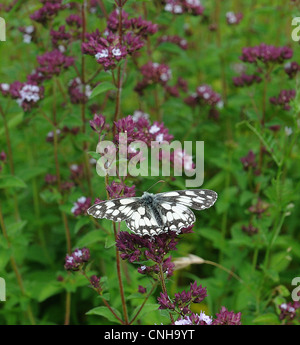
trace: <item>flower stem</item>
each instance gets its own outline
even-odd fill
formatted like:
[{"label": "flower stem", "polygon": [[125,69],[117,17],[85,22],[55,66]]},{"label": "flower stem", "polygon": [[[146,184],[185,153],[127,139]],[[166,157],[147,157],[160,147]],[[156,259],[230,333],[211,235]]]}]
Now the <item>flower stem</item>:
[{"label": "flower stem", "polygon": [[[159,268],[159,276],[162,289],[163,293],[166,294],[167,294],[167,292],[164,276],[162,264],[158,264]],[[174,320],[173,316],[170,311],[169,314],[172,324],[174,324]]]}]

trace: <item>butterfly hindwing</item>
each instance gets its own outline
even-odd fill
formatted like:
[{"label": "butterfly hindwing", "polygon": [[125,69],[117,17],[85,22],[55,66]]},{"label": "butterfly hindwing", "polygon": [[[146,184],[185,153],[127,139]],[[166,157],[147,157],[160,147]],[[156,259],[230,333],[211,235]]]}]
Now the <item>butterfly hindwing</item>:
[{"label": "butterfly hindwing", "polygon": [[159,209],[163,219],[164,223],[164,232],[169,230],[179,232],[182,228],[186,228],[190,226],[194,223],[196,219],[194,213],[185,205],[173,202],[165,202],[160,203]]},{"label": "butterfly hindwing", "polygon": [[129,198],[114,199],[105,201],[92,205],[86,212],[96,218],[105,218],[111,220],[115,222],[119,222],[128,219],[138,207],[138,200],[141,198],[134,197]]},{"label": "butterfly hindwing", "polygon": [[191,189],[185,190],[174,191],[156,194],[156,200],[161,203],[165,201],[170,202],[181,204],[193,209],[198,210],[202,210],[210,207],[214,204],[217,199],[217,193],[211,190],[205,189]]}]

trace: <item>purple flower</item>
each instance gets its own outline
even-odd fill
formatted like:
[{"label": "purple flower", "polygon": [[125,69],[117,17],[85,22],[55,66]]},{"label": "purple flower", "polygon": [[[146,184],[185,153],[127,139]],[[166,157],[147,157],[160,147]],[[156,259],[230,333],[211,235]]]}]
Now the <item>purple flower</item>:
[{"label": "purple flower", "polygon": [[175,305],[170,299],[167,293],[162,293],[161,291],[160,295],[161,296],[157,298],[159,305],[159,309],[166,309],[173,310],[175,309]]},{"label": "purple flower", "polygon": [[78,77],[69,82],[68,92],[69,92],[71,103],[76,104],[82,104],[86,103],[89,99],[90,95],[91,97],[92,90],[90,85],[83,85],[80,78]]},{"label": "purple flower", "polygon": [[92,129],[93,130],[99,134],[102,132],[105,126],[106,119],[105,118],[102,114],[95,114],[92,121],[91,119],[89,122]]},{"label": "purple flower", "polygon": [[260,83],[262,80],[262,78],[256,74],[250,75],[245,74],[247,73],[243,73],[239,76],[237,76],[232,78],[235,86],[238,87],[249,86],[255,83]]},{"label": "purple flower", "polygon": [[258,63],[259,60],[265,64],[272,63],[282,63],[286,60],[292,58],[293,54],[293,50],[287,46],[279,47],[274,46],[265,44],[266,43],[262,43],[258,46],[248,47],[243,48],[240,58],[242,61],[250,63]]},{"label": "purple flower", "polygon": [[216,314],[217,318],[215,319],[214,320],[212,324],[215,325],[241,325],[241,312],[237,313],[235,313],[232,311],[229,312],[224,306],[223,306],[220,311],[221,312]]},{"label": "purple flower", "polygon": [[75,27],[80,28],[82,25],[82,20],[81,16],[80,16],[76,14],[73,14],[69,15],[66,19],[66,23],[70,26],[77,26]]},{"label": "purple flower", "polygon": [[289,76],[290,79],[294,78],[300,70],[300,65],[295,61],[291,62],[287,62],[284,66],[285,73]]},{"label": "purple flower", "polygon": [[74,58],[72,57],[66,56],[61,52],[57,49],[54,50],[46,53],[37,57],[37,60],[39,64],[39,66],[36,71],[41,73],[45,76],[46,80],[51,78],[55,75],[59,75],[63,70],[68,68],[74,64]]},{"label": "purple flower", "polygon": [[57,176],[55,175],[50,174],[46,174],[45,178],[45,182],[50,185],[52,185],[56,183],[57,181]]},{"label": "purple flower", "polygon": [[70,33],[66,32],[66,29],[64,25],[58,28],[58,31],[51,29],[50,33],[52,44],[56,49],[57,47],[60,51],[62,50],[66,50],[67,47],[72,37]]},{"label": "purple flower", "polygon": [[259,217],[261,217],[262,213],[263,213],[269,208],[269,204],[265,202],[263,202],[259,197],[258,200],[256,204],[251,206],[248,208],[249,212],[250,212],[257,215]]},{"label": "purple flower", "polygon": [[0,156],[0,161],[6,162],[7,155],[6,154],[4,151],[1,151]]},{"label": "purple flower", "polygon": [[146,288],[140,285],[138,287],[138,292],[142,294],[145,294],[147,290]]},{"label": "purple flower", "polygon": [[79,249],[78,248],[70,255],[66,255],[65,261],[65,265],[64,266],[66,270],[72,270],[74,271],[79,270],[79,269],[82,265],[83,264],[89,261],[90,257],[90,253],[89,249],[85,248]]},{"label": "purple flower", "polygon": [[242,229],[247,235],[252,236],[258,233],[258,228],[254,227],[251,223],[247,226],[243,225],[242,228]]},{"label": "purple flower", "polygon": [[241,163],[242,162],[244,170],[247,171],[250,169],[256,168],[257,165],[256,160],[256,156],[251,149],[246,156],[241,158],[240,159]]},{"label": "purple flower", "polygon": [[294,301],[296,302],[290,303],[292,302],[287,303],[283,303],[280,305],[279,306],[280,312],[279,319],[282,320],[290,321],[294,319],[296,316],[296,312],[300,307],[300,302]]},{"label": "purple flower", "polygon": [[135,187],[134,185],[130,187],[126,185],[123,183],[118,183],[114,181],[109,185],[106,187],[108,188],[106,188],[109,194],[110,198],[114,199],[115,198],[123,198],[134,197],[135,195]]},{"label": "purple flower", "polygon": [[278,96],[276,97],[271,97],[270,99],[270,103],[281,106],[283,110],[290,110],[291,108],[292,107],[288,104],[295,98],[296,94],[296,92],[293,88],[292,90],[281,90]]},{"label": "purple flower", "polygon": [[193,15],[202,15],[204,10],[204,8],[201,4],[200,0],[166,0],[165,3],[166,3],[164,8],[166,12],[170,12],[174,14],[178,14],[189,13]]},{"label": "purple flower", "polygon": [[75,216],[86,214],[87,209],[91,206],[91,198],[87,198],[83,196],[79,198],[78,198],[71,210],[71,211],[74,215]]},{"label": "purple flower", "polygon": [[[22,84],[22,86],[18,84],[18,91],[15,92],[19,94],[18,95],[16,101],[22,107],[24,111],[29,111],[35,106],[38,101],[44,97],[44,87],[40,86],[26,82]],[[13,89],[11,84],[10,90],[11,94],[16,91],[11,90]]]},{"label": "purple flower", "polygon": [[181,48],[181,49],[185,50],[189,47],[188,46],[187,40],[177,35],[169,36],[171,35],[165,35],[158,38],[158,42],[159,44],[165,42],[169,42],[174,44]]},{"label": "purple flower", "polygon": [[100,282],[101,278],[102,277],[97,277],[96,275],[92,275],[90,279],[90,282],[93,287],[99,290],[99,289],[101,290]]},{"label": "purple flower", "polygon": [[45,24],[54,18],[62,8],[62,0],[59,0],[55,1],[40,1],[45,5],[33,13],[30,17],[31,19],[40,23]]},{"label": "purple flower", "polygon": [[240,22],[243,18],[243,14],[241,13],[235,13],[230,11],[226,13],[226,20],[229,25],[236,25],[240,23]]},{"label": "purple flower", "polygon": [[200,312],[200,314],[196,314],[192,313],[191,315],[187,315],[183,318],[181,318],[177,319],[174,323],[174,325],[211,325],[213,321],[211,316],[206,315],[204,312]]},{"label": "purple flower", "polygon": [[81,165],[76,164],[72,164],[70,167],[70,174],[71,172],[70,178],[73,180],[77,180],[81,178],[82,178],[83,174],[83,166]]}]

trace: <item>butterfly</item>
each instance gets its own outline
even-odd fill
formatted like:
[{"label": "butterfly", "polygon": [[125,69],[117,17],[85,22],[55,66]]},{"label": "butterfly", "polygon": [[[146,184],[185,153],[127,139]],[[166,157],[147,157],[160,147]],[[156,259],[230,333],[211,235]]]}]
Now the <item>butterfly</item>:
[{"label": "butterfly", "polygon": [[205,189],[191,189],[152,194],[145,191],[141,197],[132,197],[108,200],[93,205],[87,211],[88,214],[96,218],[105,218],[117,222],[125,221],[128,228],[134,233],[141,236],[148,235],[152,237],[171,230],[180,233],[181,229],[192,225],[196,219],[194,214],[191,209],[199,210],[203,210],[212,206],[217,199],[217,193],[211,190]]}]

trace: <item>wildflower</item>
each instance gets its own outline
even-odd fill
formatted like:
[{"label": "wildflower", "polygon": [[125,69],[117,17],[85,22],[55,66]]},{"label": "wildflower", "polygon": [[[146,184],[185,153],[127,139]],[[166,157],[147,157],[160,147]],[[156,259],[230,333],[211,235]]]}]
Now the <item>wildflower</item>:
[{"label": "wildflower", "polygon": [[80,28],[82,25],[82,19],[79,15],[75,14],[73,14],[69,15],[66,19],[66,23],[70,26],[77,26],[75,27]]},{"label": "wildflower", "polygon": [[5,162],[6,162],[7,156],[5,152],[3,151],[1,151],[0,156],[0,161]]},{"label": "wildflower", "polygon": [[27,83],[23,83],[22,87],[19,89],[19,93],[16,102],[22,107],[24,111],[30,111],[40,99],[44,97],[44,88],[41,86],[31,84]]},{"label": "wildflower", "polygon": [[256,168],[257,165],[256,160],[256,156],[251,149],[246,156],[241,158],[240,159],[241,163],[242,162],[244,170],[247,171],[250,169],[255,168]]},{"label": "wildflower", "polygon": [[109,194],[109,195],[112,199],[117,198],[126,198],[135,196],[135,187],[134,185],[130,187],[129,187],[123,183],[118,183],[114,181],[109,185],[106,187],[108,188],[106,188]]},{"label": "wildflower", "polygon": [[50,33],[52,44],[53,46],[61,51],[63,46],[66,50],[66,48],[70,42],[70,41],[72,37],[70,33],[66,31],[66,29],[64,25],[63,25],[59,27],[57,31],[51,29]]},{"label": "wildflower", "polygon": [[39,64],[39,66],[36,71],[41,73],[45,76],[46,80],[51,78],[55,75],[59,75],[63,70],[68,68],[74,64],[74,58],[72,57],[66,56],[61,52],[57,49],[52,50],[54,51],[47,52],[44,54],[37,57],[37,60]]},{"label": "wildflower", "polygon": [[292,90],[281,90],[278,96],[276,97],[271,97],[270,99],[270,103],[281,106],[283,110],[290,110],[291,108],[292,107],[288,104],[295,98],[296,94],[296,92],[293,88]]},{"label": "wildflower", "polygon": [[193,15],[202,15],[204,10],[204,8],[201,4],[200,0],[167,0],[164,9],[168,12],[175,14],[189,13]]},{"label": "wildflower", "polygon": [[[48,132],[48,133],[46,137],[46,141],[49,142],[53,142],[54,140],[54,133],[55,132],[52,131]],[[60,139],[61,131],[60,129],[56,129],[56,134],[58,138],[59,141]]]},{"label": "wildflower", "polygon": [[258,228],[254,227],[251,223],[247,226],[243,225],[242,228],[243,231],[250,236],[251,236],[258,233]]},{"label": "wildflower", "polygon": [[284,66],[285,73],[289,76],[290,79],[294,78],[300,70],[300,65],[295,61],[291,62],[287,62]]},{"label": "wildflower", "polygon": [[150,85],[154,83],[161,84],[159,85],[165,86],[172,76],[172,74],[171,70],[167,65],[163,64],[148,62],[148,63],[142,66],[140,70],[143,76],[143,78],[136,86],[134,90],[140,94],[143,94],[144,89]]},{"label": "wildflower", "polygon": [[83,175],[83,166],[81,165],[76,164],[72,164],[70,167],[70,171],[71,173],[70,177],[72,180],[76,180],[80,179]]},{"label": "wildflower", "polygon": [[75,216],[81,215],[86,213],[87,209],[91,206],[91,198],[87,198],[83,196],[79,198],[78,198],[71,210],[71,211],[74,215]]},{"label": "wildflower", "polygon": [[69,82],[68,92],[69,92],[71,103],[76,104],[81,104],[86,103],[91,95],[92,91],[91,86],[87,84],[83,85],[80,78],[78,77]]},{"label": "wildflower", "polygon": [[102,130],[104,129],[106,120],[104,116],[101,114],[95,114],[92,121],[91,119],[89,122],[92,129],[93,130],[99,134],[101,134]]},{"label": "wildflower", "polygon": [[264,213],[268,208],[269,206],[270,205],[264,202],[259,198],[256,204],[249,207],[249,212],[253,213],[260,217],[262,213]]},{"label": "wildflower", "polygon": [[145,294],[147,290],[146,288],[140,285],[138,287],[138,292],[142,294]]},{"label": "wildflower", "polygon": [[3,96],[6,96],[10,94],[10,85],[7,83],[0,83],[0,90]]},{"label": "wildflower", "polygon": [[55,184],[57,180],[57,176],[55,175],[50,174],[46,174],[45,178],[45,182],[50,185],[51,185]]},{"label": "wildflower", "polygon": [[300,307],[300,303],[296,301],[292,303],[291,302],[287,303],[283,303],[280,305],[279,306],[280,312],[279,319],[282,320],[290,321],[294,319],[296,316],[296,312]]},{"label": "wildflower", "polygon": [[62,0],[59,0],[55,1],[39,1],[43,3],[43,7],[42,7],[33,13],[30,17],[32,20],[36,21],[45,25],[46,23],[54,18],[63,7],[62,6]]},{"label": "wildflower", "polygon": [[211,325],[213,321],[212,317],[209,316],[205,314],[206,313],[201,311],[200,314],[196,314],[192,313],[191,315],[187,315],[183,318],[181,318],[177,319],[174,323],[174,325]]},{"label": "wildflower", "polygon": [[250,63],[257,63],[260,61],[265,64],[272,63],[278,63],[280,64],[289,59],[293,57],[293,50],[287,46],[279,47],[274,46],[265,44],[266,43],[262,43],[258,46],[248,47],[243,48],[240,58],[242,61]]},{"label": "wildflower", "polygon": [[235,13],[231,11],[226,13],[226,19],[228,24],[231,25],[236,25],[240,23],[240,22],[243,18],[243,14],[241,13]]},{"label": "wildflower", "polygon": [[172,36],[168,35],[164,35],[159,38],[158,41],[159,44],[165,42],[169,42],[174,44],[181,48],[181,49],[185,50],[189,47],[188,46],[187,40],[179,36],[175,35]]},{"label": "wildflower", "polygon": [[30,26],[20,27],[19,30],[22,34],[23,32],[23,42],[28,44],[32,42],[35,37],[34,38],[35,33],[35,29],[33,25],[28,25]]},{"label": "wildflower", "polygon": [[78,248],[70,255],[66,255],[65,261],[65,265],[64,266],[66,270],[70,270],[74,271],[79,270],[81,266],[85,263],[89,261],[90,257],[90,253],[89,249],[85,248],[79,249]]},{"label": "wildflower", "polygon": [[93,287],[97,289],[101,289],[100,283],[101,277],[97,277],[96,275],[92,275],[90,279],[90,282]]},{"label": "wildflower", "polygon": [[224,306],[223,306],[220,311],[220,313],[217,313],[217,318],[213,320],[212,324],[215,325],[241,325],[241,312],[237,313],[235,313],[232,311],[229,312]]},{"label": "wildflower", "polygon": [[243,73],[239,76],[237,76],[232,78],[235,86],[238,87],[249,86],[255,83],[260,83],[262,80],[262,78],[256,74],[251,75],[245,74],[247,73]]}]

